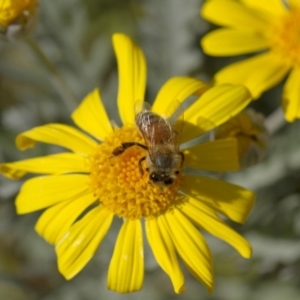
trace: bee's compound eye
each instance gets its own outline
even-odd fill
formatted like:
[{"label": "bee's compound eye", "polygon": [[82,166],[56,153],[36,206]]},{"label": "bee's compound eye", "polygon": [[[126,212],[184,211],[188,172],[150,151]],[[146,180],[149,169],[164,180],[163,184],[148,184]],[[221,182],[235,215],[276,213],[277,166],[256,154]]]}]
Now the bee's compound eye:
[{"label": "bee's compound eye", "polygon": [[164,182],[166,185],[170,185],[174,183],[174,180],[171,178],[167,178],[169,179],[164,180]]},{"label": "bee's compound eye", "polygon": [[160,174],[155,173],[151,173],[150,175],[150,179],[155,182],[161,181],[159,180],[161,179],[159,175]]}]

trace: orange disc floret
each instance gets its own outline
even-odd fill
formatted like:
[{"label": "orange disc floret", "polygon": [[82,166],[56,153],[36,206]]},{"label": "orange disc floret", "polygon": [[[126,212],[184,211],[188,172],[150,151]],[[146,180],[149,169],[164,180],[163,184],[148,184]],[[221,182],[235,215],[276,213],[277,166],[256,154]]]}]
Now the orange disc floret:
[{"label": "orange disc floret", "polygon": [[140,171],[139,164],[139,160],[148,154],[147,151],[138,146],[133,146],[129,148],[120,155],[115,156],[111,153],[124,142],[137,142],[142,144],[145,142],[135,127],[131,126],[125,126],[116,130],[101,144],[100,144],[91,160],[91,167],[90,184],[101,204],[116,215],[130,219],[134,219],[144,217],[155,216],[170,208],[176,199],[177,192],[179,185],[180,175],[173,186],[163,189],[149,182],[149,173],[145,170],[147,166],[144,161],[142,164],[143,174]]},{"label": "orange disc floret", "polygon": [[299,7],[292,6],[289,13],[283,16],[275,22],[270,31],[269,38],[271,43],[271,47],[274,53],[278,54],[280,58],[286,60],[288,64],[300,66],[300,60],[299,56],[300,46],[300,11]]}]

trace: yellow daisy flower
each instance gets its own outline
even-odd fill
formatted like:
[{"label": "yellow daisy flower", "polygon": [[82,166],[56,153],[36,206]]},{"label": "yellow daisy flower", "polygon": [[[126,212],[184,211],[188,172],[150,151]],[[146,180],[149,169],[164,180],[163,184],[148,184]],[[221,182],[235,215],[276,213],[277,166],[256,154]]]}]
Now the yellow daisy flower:
[{"label": "yellow daisy flower", "polygon": [[[72,115],[72,119],[86,134],[73,127],[59,124],[52,124],[36,127],[19,135],[16,140],[17,147],[22,150],[34,147],[36,141],[57,145],[72,151],[0,165],[0,172],[11,179],[18,179],[28,172],[44,174],[26,181],[16,199],[17,213],[23,214],[46,208],[36,224],[36,231],[55,247],[58,258],[58,268],[66,279],[71,279],[88,263],[110,228],[114,216],[122,218],[124,222],[120,230],[109,267],[107,284],[109,289],[122,293],[137,291],[142,288],[144,273],[144,262],[142,224],[145,225],[147,239],[159,265],[170,277],[176,293],[184,292],[184,277],[177,257],[177,253],[193,275],[207,287],[210,292],[213,288],[213,275],[211,254],[204,238],[195,225],[232,245],[244,258],[251,257],[251,247],[247,241],[224,222],[219,213],[237,222],[244,223],[253,205],[255,195],[250,191],[238,186],[208,177],[184,174],[183,170],[179,170],[174,183],[164,188],[149,182],[149,175],[146,170],[142,176],[139,167],[139,160],[148,153],[140,146],[130,147],[120,155],[112,155],[122,144],[128,142],[145,143],[135,125],[135,114],[134,107],[136,102],[143,103],[146,81],[146,64],[142,50],[130,38],[122,34],[115,34],[112,39],[117,58],[119,71],[118,107],[123,126],[118,128],[111,123],[104,108],[98,88],[89,94]],[[182,137],[184,141],[192,139],[208,131],[236,114],[250,102],[249,92],[243,86],[221,85],[212,88],[200,80],[187,77],[175,77],[166,82],[155,99],[152,111],[159,115],[163,114],[172,102],[184,102],[190,95],[201,94],[200,98],[186,110]],[[185,158],[184,167],[206,170],[219,171],[237,170],[239,166],[235,139],[225,139],[192,146],[183,150]]]},{"label": "yellow daisy flower", "polygon": [[249,89],[254,98],[259,98],[261,94],[279,83],[289,74],[283,90],[282,103],[287,121],[291,122],[300,117],[300,41],[299,37],[300,25],[300,0],[270,0],[266,1],[256,0],[210,0],[205,3],[201,12],[203,18],[211,22],[224,27],[213,31],[205,36],[200,43],[205,53],[215,56],[231,56],[259,52],[256,56],[232,64],[217,72],[214,78],[217,84],[224,83],[243,84]]},{"label": "yellow daisy flower", "polygon": [[0,0],[0,36],[4,36],[9,38],[19,36],[27,33],[31,31],[34,26],[36,22],[37,14],[38,0]]},{"label": "yellow daisy flower", "polygon": [[257,112],[252,109],[246,109],[226,122],[215,129],[215,139],[233,138],[237,138],[238,149],[238,153],[240,160],[240,164],[242,168],[250,167],[258,163],[263,160],[266,155],[268,149],[269,141],[269,135],[266,128],[264,119],[263,115]]}]

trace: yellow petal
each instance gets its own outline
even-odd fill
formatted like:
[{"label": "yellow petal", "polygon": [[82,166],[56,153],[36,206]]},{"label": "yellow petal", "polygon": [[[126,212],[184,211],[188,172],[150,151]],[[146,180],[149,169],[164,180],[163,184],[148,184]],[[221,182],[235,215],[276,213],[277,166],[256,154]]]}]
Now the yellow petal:
[{"label": "yellow petal", "polygon": [[236,139],[232,138],[222,139],[204,143],[202,143],[196,146],[189,148],[184,151],[185,158],[184,163],[185,166],[192,168],[210,171],[216,171],[223,172],[237,170],[239,169],[239,159],[238,152],[237,143]]},{"label": "yellow petal", "polygon": [[0,25],[4,26],[5,27],[9,25],[14,22],[17,18],[21,16],[23,12],[30,3],[27,2],[29,1],[13,0],[1,0],[0,3]]},{"label": "yellow petal", "polygon": [[96,199],[92,192],[84,195],[76,199],[68,201],[64,201],[53,206],[45,210],[36,223],[35,230],[51,244],[57,244],[60,239],[64,236],[71,226],[85,209],[96,201]]},{"label": "yellow petal", "polygon": [[7,177],[11,179],[18,179],[22,177],[27,173],[31,173],[50,174],[57,175],[67,173],[73,173],[77,172],[88,173],[89,171],[88,159],[79,155],[71,153],[61,153],[47,156],[29,159],[24,160],[16,162],[0,164],[0,173]]},{"label": "yellow petal", "polygon": [[110,121],[108,117],[101,98],[99,89],[95,89],[94,91],[87,95],[78,108],[72,113],[72,118],[76,125],[90,134],[99,140],[102,140],[113,131]]},{"label": "yellow petal", "polygon": [[204,52],[210,55],[217,56],[231,56],[245,54],[266,49],[270,46],[268,40],[261,35],[255,32],[243,30],[231,29],[217,29],[207,34],[202,38],[201,43]]},{"label": "yellow petal", "polygon": [[168,231],[178,253],[194,276],[206,286],[209,292],[213,291],[214,280],[213,275],[211,254],[204,238],[195,227],[181,212],[176,209],[171,212],[161,216],[158,219],[159,228],[165,228],[164,230]]},{"label": "yellow petal", "polygon": [[129,220],[127,219],[122,226],[116,242],[112,258],[109,266],[107,283],[109,289],[121,293],[127,293],[140,290],[142,287],[144,276],[144,257],[143,244],[142,229],[140,220]]},{"label": "yellow petal", "polygon": [[255,194],[249,190],[243,188],[236,185],[219,180],[202,176],[185,176],[185,179],[180,188],[186,194],[196,199],[205,203],[217,211],[223,214],[234,221],[240,223],[244,223],[246,220],[254,204],[255,198]]},{"label": "yellow petal", "polygon": [[113,218],[113,214],[100,207],[96,207],[77,222],[76,222],[58,243],[55,250],[58,258],[58,266],[59,270],[68,281],[81,271],[93,256],[109,229]]},{"label": "yellow petal", "polygon": [[16,205],[18,214],[23,214],[42,209],[60,202],[68,200],[75,199],[89,192],[89,185],[88,187],[89,175],[59,175],[57,176],[42,176],[30,179],[25,182],[22,187],[16,199]]},{"label": "yellow petal", "polygon": [[223,240],[235,248],[242,256],[246,258],[250,258],[252,253],[252,248],[248,241],[231,228],[221,220],[219,216],[218,217],[214,210],[203,203],[197,200],[190,198],[188,202],[184,203],[179,209],[198,226],[207,231],[218,238]]},{"label": "yellow petal", "polygon": [[[282,2],[281,0],[282,4],[285,8],[288,13],[290,12],[290,9],[289,8],[295,9],[293,8],[299,8],[300,6],[300,4],[298,0],[282,0]],[[272,0],[274,1],[276,0]]]},{"label": "yellow petal", "polygon": [[290,68],[290,66],[286,65],[276,57],[270,52],[267,52],[239,62],[230,65],[222,69],[215,75],[215,79],[217,84],[228,83],[237,84],[241,84],[247,87],[255,99],[259,97],[265,91],[273,87],[279,83],[286,75]]},{"label": "yellow petal", "polygon": [[113,44],[118,63],[119,80],[118,99],[118,104],[120,116],[123,124],[134,123],[135,116],[135,112],[134,110],[135,104],[142,103],[144,98],[146,83],[146,62],[142,50],[127,36],[123,34],[113,34]]},{"label": "yellow petal", "polygon": [[183,128],[181,140],[187,141],[191,139],[195,138],[208,131],[225,122],[246,107],[251,100],[251,96],[246,88],[242,86],[237,86],[226,84],[213,87],[207,91],[186,110],[184,118],[186,121]]},{"label": "yellow petal", "polygon": [[202,7],[201,14],[203,18],[211,22],[219,25],[224,26],[241,29],[246,29],[256,31],[264,32],[267,25],[266,20],[260,14],[256,14],[242,4],[237,1],[233,0],[212,0],[210,1],[206,1]]},{"label": "yellow petal", "polygon": [[288,122],[292,122],[296,120],[294,119],[300,118],[300,69],[295,67],[292,71],[287,80],[284,86],[283,93],[282,105],[285,112],[285,117]]},{"label": "yellow petal", "polygon": [[146,227],[146,232],[148,241],[153,253],[156,260],[160,266],[168,275],[171,278],[175,292],[179,294],[185,291],[184,280],[184,276],[180,267],[175,250],[174,245],[170,237],[168,232],[164,226],[160,227],[158,224],[157,219],[151,219],[147,218],[145,223]]},{"label": "yellow petal", "polygon": [[155,100],[153,106],[151,110],[161,115],[167,113],[168,109],[172,103],[181,103],[185,100],[190,96],[194,94],[200,94],[209,88],[210,86],[201,80],[189,77],[175,77],[170,79],[163,85],[158,94]]},{"label": "yellow petal", "polygon": [[36,127],[30,130],[24,132],[17,136],[16,141],[17,147],[21,150],[25,150],[29,148],[34,148],[36,141],[60,146],[64,148],[69,149],[76,153],[89,154],[94,152],[97,143],[87,136],[81,132],[74,128],[70,126],[59,124],[47,124],[47,125]]},{"label": "yellow petal", "polygon": [[287,13],[287,9],[284,5],[284,1],[286,0],[270,0],[266,1],[256,0],[240,0],[242,4],[246,5],[245,6],[254,10],[265,14],[266,13],[272,15],[277,18]]}]

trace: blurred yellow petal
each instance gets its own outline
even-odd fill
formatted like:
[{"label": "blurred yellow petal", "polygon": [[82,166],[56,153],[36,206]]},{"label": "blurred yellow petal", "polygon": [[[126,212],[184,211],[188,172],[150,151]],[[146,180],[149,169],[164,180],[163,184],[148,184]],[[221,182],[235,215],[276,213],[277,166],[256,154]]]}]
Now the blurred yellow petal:
[{"label": "blurred yellow petal", "polygon": [[90,171],[88,159],[79,155],[71,153],[61,153],[47,156],[29,159],[24,160],[16,162],[0,164],[0,173],[7,177],[11,179],[19,179],[27,173],[53,174],[57,175],[67,173],[73,173],[78,172],[87,173]]},{"label": "blurred yellow petal", "polygon": [[[293,7],[300,8],[300,5],[299,0],[282,0],[281,2],[283,2],[282,5],[284,5],[287,11],[289,8],[290,7],[295,8]],[[286,4],[285,1],[287,2]],[[274,1],[276,0],[272,0]]]},{"label": "blurred yellow petal", "polygon": [[290,66],[286,64],[273,55],[270,51],[266,53],[260,54],[245,60],[230,65],[222,69],[216,73],[215,78],[217,84],[229,83],[234,84],[241,84],[247,87],[251,93],[254,98],[258,98],[265,91],[275,86],[285,77],[289,70]]},{"label": "blurred yellow petal", "polygon": [[89,175],[59,175],[57,176],[42,176],[33,178],[26,181],[23,185],[16,199],[16,206],[18,214],[23,214],[42,209],[60,202],[73,199],[74,200],[79,197],[89,192]]},{"label": "blurred yellow petal", "polygon": [[21,12],[22,10],[22,5],[20,8],[20,5],[13,5],[13,1],[11,0],[1,0],[0,3],[0,25],[5,27],[11,23]]},{"label": "blurred yellow petal", "polygon": [[237,1],[233,0],[213,0],[209,1],[205,1],[202,7],[201,14],[203,18],[211,22],[219,25],[224,26],[241,29],[246,29],[256,31],[264,32],[267,25],[266,21],[260,14],[256,14],[250,10],[241,3]]},{"label": "blurred yellow petal", "polygon": [[185,111],[184,119],[186,121],[183,128],[181,140],[186,141],[195,138],[219,125],[223,123],[238,113],[244,108],[246,107],[251,100],[251,97],[248,91],[245,87],[226,84],[213,87],[207,91]]},{"label": "blurred yellow petal", "polygon": [[71,226],[85,209],[96,201],[96,198],[92,192],[88,193],[74,200],[64,201],[53,206],[49,208],[39,217],[38,221],[35,226],[35,230],[39,233],[38,234],[45,238],[45,240],[51,244],[57,244],[60,239],[64,236]]},{"label": "blurred yellow petal", "polygon": [[232,29],[225,29],[221,28],[213,31],[207,34],[202,38],[201,43],[204,52],[210,55],[217,56],[229,56],[245,54],[266,49],[270,46],[268,40],[261,35],[255,32],[242,30]]},{"label": "blurred yellow petal", "polygon": [[175,292],[179,294],[185,291],[184,280],[184,276],[180,267],[172,240],[168,232],[164,226],[159,226],[156,218],[152,218],[150,219],[146,219],[146,232],[148,241],[153,253],[156,260],[160,266],[168,275],[171,278]]},{"label": "blurred yellow petal", "polygon": [[78,130],[70,126],[59,124],[47,124],[47,125],[36,127],[22,133],[18,135],[16,139],[16,143],[17,147],[21,150],[25,150],[29,148],[33,148],[37,142],[35,141],[51,144],[57,145],[67,149],[71,150],[76,153],[89,154],[93,153],[97,144],[97,143],[87,136]]},{"label": "blurred yellow petal", "polygon": [[90,134],[99,140],[102,140],[113,131],[112,127],[101,98],[99,89],[95,89],[94,91],[87,95],[83,101],[73,113],[72,118],[76,125]]},{"label": "blurred yellow petal", "polygon": [[144,261],[143,240],[141,222],[139,219],[133,220],[126,219],[124,222],[118,236],[111,261],[109,266],[107,283],[109,289],[121,293],[127,293],[140,290],[142,287],[144,276]]},{"label": "blurred yellow petal", "polygon": [[285,117],[288,122],[292,122],[296,120],[294,119],[300,118],[300,68],[295,67],[291,72],[284,86],[282,104],[283,108],[285,112]]},{"label": "blurred yellow petal", "polygon": [[81,271],[93,256],[109,229],[114,215],[101,207],[97,207],[87,213],[84,217],[74,224],[59,242],[56,247],[56,251],[58,259],[58,266],[59,270],[64,276],[68,280],[74,277],[77,273]]},{"label": "blurred yellow petal", "polygon": [[113,34],[113,44],[117,59],[118,65],[119,78],[118,101],[118,106],[121,119],[123,124],[134,123],[135,115],[135,109],[134,111],[135,104],[143,103],[146,85],[146,62],[142,50],[127,36],[123,34]]},{"label": "blurred yellow petal", "polygon": [[165,114],[170,106],[175,100],[175,105],[181,103],[185,100],[190,96],[194,94],[200,94],[209,88],[210,86],[202,81],[201,80],[189,77],[175,77],[170,79],[163,85],[158,94],[155,100],[153,106],[151,110],[161,115]]},{"label": "blurred yellow petal", "polygon": [[186,194],[200,201],[204,202],[211,207],[236,222],[241,223],[245,222],[254,204],[255,198],[255,193],[236,185],[212,178],[200,176],[186,176],[180,188]]},{"label": "blurred yellow petal", "polygon": [[185,159],[183,164],[188,167],[202,170],[222,172],[238,170],[239,168],[239,159],[238,152],[237,143],[236,139],[232,138],[233,139],[222,139],[204,143],[195,146],[184,150]]},{"label": "blurred yellow petal", "polygon": [[1,0],[0,3],[0,25],[5,26],[6,26],[13,22],[19,18],[20,18],[23,13],[23,11],[30,7],[30,6],[37,5],[37,0]]},{"label": "blurred yellow petal", "polygon": [[285,14],[287,11],[286,7],[284,5],[284,1],[286,0],[270,0],[266,1],[256,0],[240,0],[242,4],[246,6],[247,7],[262,13],[266,13],[272,15],[277,18]]},{"label": "blurred yellow petal", "polygon": [[205,285],[210,293],[213,291],[214,282],[212,266],[212,259],[210,251],[203,237],[195,227],[181,212],[173,208],[172,212],[161,215],[158,219],[159,228],[164,228],[164,230],[169,232],[176,249],[179,254],[193,275],[201,282]]},{"label": "blurred yellow petal", "polygon": [[218,238],[223,240],[235,248],[242,256],[246,258],[250,258],[252,253],[252,248],[248,241],[222,221],[217,215],[214,210],[207,206],[203,203],[197,200],[190,198],[188,202],[184,203],[179,209],[190,219],[198,226],[210,233]]}]

